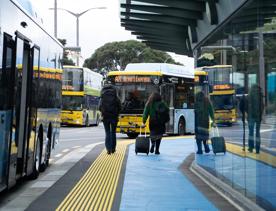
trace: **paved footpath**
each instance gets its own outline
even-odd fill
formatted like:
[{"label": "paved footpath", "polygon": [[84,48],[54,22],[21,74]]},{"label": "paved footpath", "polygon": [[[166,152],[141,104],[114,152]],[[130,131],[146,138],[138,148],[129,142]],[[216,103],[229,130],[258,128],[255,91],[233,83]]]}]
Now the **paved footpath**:
[{"label": "paved footpath", "polygon": [[215,192],[193,174],[189,170],[186,160],[191,156],[195,149],[193,137],[167,137],[161,142],[160,155],[151,154],[148,156],[144,154],[135,155],[134,150],[134,140],[122,140],[118,141],[117,150],[115,154],[111,155],[107,155],[103,144],[94,148],[82,159],[77,163],[61,178],[50,188],[29,206],[26,210],[101,210],[152,210],[150,211],[170,210],[237,210],[233,206]]}]

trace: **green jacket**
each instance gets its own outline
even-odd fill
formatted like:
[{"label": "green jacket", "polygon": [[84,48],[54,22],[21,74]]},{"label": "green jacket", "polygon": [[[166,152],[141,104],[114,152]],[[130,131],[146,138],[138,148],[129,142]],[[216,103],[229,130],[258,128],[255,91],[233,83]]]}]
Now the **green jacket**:
[{"label": "green jacket", "polygon": [[157,102],[154,103],[150,106],[146,106],[143,113],[143,123],[147,123],[146,122],[148,118],[149,115],[151,117],[155,115],[156,109],[160,104],[162,104],[169,110],[168,106],[162,101]]}]

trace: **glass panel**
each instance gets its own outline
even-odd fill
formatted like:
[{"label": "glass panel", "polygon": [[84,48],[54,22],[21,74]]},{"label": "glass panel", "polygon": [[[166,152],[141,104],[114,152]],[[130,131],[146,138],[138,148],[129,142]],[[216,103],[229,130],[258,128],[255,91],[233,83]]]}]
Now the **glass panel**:
[{"label": "glass panel", "polygon": [[62,109],[65,110],[81,111],[83,108],[84,101],[84,97],[82,96],[62,96]]},{"label": "glass panel", "polygon": [[83,91],[84,87],[83,86],[83,69],[77,68],[64,68],[63,71],[63,83],[62,88],[63,90],[72,91]]},{"label": "glass panel", "polygon": [[137,83],[135,84],[126,84],[122,86],[118,85],[117,84],[118,95],[122,103],[122,113],[136,113],[134,112],[142,113],[146,103],[150,95],[154,92],[159,92],[159,87],[155,85],[151,84],[143,84]]},{"label": "glass panel", "polygon": [[7,180],[8,158],[9,140],[10,134],[11,120],[12,106],[12,102],[10,96],[12,92],[12,84],[13,86],[12,79],[12,48],[8,47],[4,50],[5,57],[3,63],[3,68],[0,68],[0,186],[1,184],[5,185]]},{"label": "glass panel", "polygon": [[[204,45],[209,46],[220,46],[225,49],[226,46],[231,46],[232,50],[216,50],[209,52],[214,55],[214,63],[218,65],[232,65],[233,69],[233,74],[226,71],[220,76],[215,76],[209,73],[209,77],[213,78],[216,83],[231,81],[233,78],[233,86],[235,89],[234,97],[230,99],[223,96],[210,96],[215,108],[223,108],[230,105],[238,110],[237,115],[237,121],[231,125],[219,124],[219,134],[225,138],[228,151],[225,156],[197,156],[197,162],[220,179],[228,183],[234,188],[267,210],[276,210],[276,204],[276,161],[276,67],[276,11],[274,2],[270,1],[254,0],[242,10],[231,18],[230,22],[207,40]],[[199,56],[202,52],[198,48]]]}]

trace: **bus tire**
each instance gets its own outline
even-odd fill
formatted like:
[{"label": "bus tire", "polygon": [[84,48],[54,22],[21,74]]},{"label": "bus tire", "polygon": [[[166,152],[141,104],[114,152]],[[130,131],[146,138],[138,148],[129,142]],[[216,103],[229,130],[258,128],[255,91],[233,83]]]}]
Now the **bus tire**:
[{"label": "bus tire", "polygon": [[98,116],[97,114],[96,126],[98,126],[100,122],[99,114]]},{"label": "bus tire", "polygon": [[127,135],[130,139],[134,139],[138,137],[139,134],[137,133],[127,133]]},{"label": "bus tire", "polygon": [[184,135],[185,135],[186,131],[185,119],[182,117],[181,117],[178,124],[178,135],[181,135],[179,136]]},{"label": "bus tire", "polygon": [[45,160],[46,167],[49,166],[49,162],[51,153],[51,140],[49,137],[48,142],[46,149],[47,150],[46,153],[46,162]]},{"label": "bus tire", "polygon": [[41,160],[42,155],[41,154],[41,139],[39,134],[36,144],[35,151],[35,153],[33,163],[33,171],[30,175],[29,178],[34,180],[34,179],[38,178],[40,172]]},{"label": "bus tire", "polygon": [[85,122],[85,126],[88,127],[90,126],[89,120],[89,116],[87,114]]}]

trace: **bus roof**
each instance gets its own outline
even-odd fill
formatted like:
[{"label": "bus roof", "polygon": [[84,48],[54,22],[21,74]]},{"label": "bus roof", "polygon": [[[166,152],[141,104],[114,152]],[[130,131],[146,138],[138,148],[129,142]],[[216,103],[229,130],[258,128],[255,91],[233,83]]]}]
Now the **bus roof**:
[{"label": "bus roof", "polygon": [[149,73],[147,74],[157,72],[161,74],[159,75],[165,75],[181,77],[190,78],[194,78],[194,70],[184,66],[172,64],[162,63],[132,63],[127,65],[124,72],[134,72],[143,74],[147,73]]},{"label": "bus roof", "polygon": [[152,71],[110,71],[108,74],[108,76],[126,75],[145,75],[156,76],[160,76],[163,75],[159,72],[155,71],[156,72]]},{"label": "bus roof", "polygon": [[203,76],[207,76],[208,74],[208,72],[202,70],[196,69],[194,74],[198,76],[203,75]]},{"label": "bus roof", "polygon": [[212,66],[206,66],[202,67],[202,69],[206,69],[217,68],[232,68],[232,65],[216,65]]},{"label": "bus roof", "polygon": [[83,67],[70,65],[64,65],[63,68],[66,68],[71,69],[69,68],[75,69],[73,68],[79,69],[83,69]]}]

